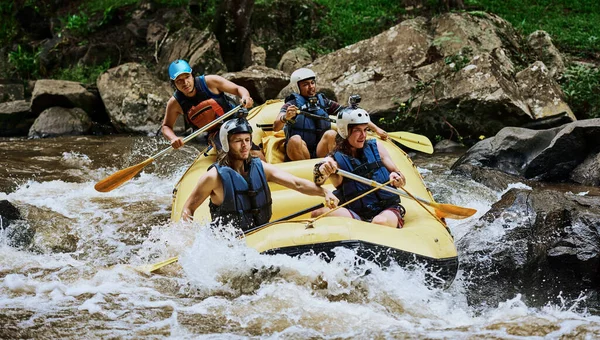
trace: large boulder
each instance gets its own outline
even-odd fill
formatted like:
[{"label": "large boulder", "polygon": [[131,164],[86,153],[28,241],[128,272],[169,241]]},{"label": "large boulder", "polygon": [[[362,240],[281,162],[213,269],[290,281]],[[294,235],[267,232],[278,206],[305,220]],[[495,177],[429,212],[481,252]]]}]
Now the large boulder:
[{"label": "large boulder", "polygon": [[43,111],[51,107],[59,106],[66,108],[72,108],[77,107],[82,109],[91,116],[102,116],[99,111],[103,111],[103,107],[100,98],[90,91],[79,82],[47,79],[40,79],[35,82],[35,86],[33,90],[31,102],[31,110],[33,114],[38,115]]},{"label": "large boulder", "polygon": [[[539,190],[511,189],[477,222],[474,228],[457,242],[462,270],[469,274],[470,288],[467,295],[471,304],[476,305],[486,304],[493,306],[522,294],[528,305],[541,306],[549,302],[556,303],[556,299],[576,299],[582,291],[592,292],[600,287],[600,196],[580,196],[569,192],[565,193],[549,190]],[[585,302],[596,308],[600,307],[600,300]]]},{"label": "large boulder", "polygon": [[346,98],[352,94],[361,94],[363,98],[362,106],[371,112],[384,115],[393,129],[411,127],[430,136],[443,135],[447,132],[473,138],[480,135],[493,135],[506,126],[520,126],[532,121],[556,115],[562,115],[572,122],[575,118],[565,101],[562,91],[552,76],[539,61],[517,74],[524,65],[522,39],[509,23],[492,14],[447,13],[430,20],[420,17],[405,21],[376,36],[318,58],[310,66],[317,74],[319,87],[331,87],[336,93],[338,98]]},{"label": "large boulder", "polygon": [[186,27],[170,35],[165,39],[160,51],[158,59],[159,62],[157,67],[159,79],[168,80],[168,67],[171,62],[178,59],[184,59],[189,63],[196,75],[205,74],[220,74],[226,72],[227,69],[221,55],[219,43],[214,35],[208,29],[201,31],[192,27]]},{"label": "large boulder", "polygon": [[29,101],[23,100],[13,101],[4,103],[0,103],[0,137],[22,136],[26,136],[30,128],[34,122],[36,115],[31,114],[31,105]]},{"label": "large boulder", "polygon": [[165,111],[166,104],[172,93],[169,84],[158,79],[143,65],[135,63],[127,63],[110,69],[98,78],[97,85],[100,94],[112,123],[119,132],[155,133],[160,127]]},{"label": "large boulder", "polygon": [[88,114],[83,110],[79,108],[72,108],[52,107],[43,111],[31,127],[28,134],[29,138],[40,138],[53,137],[65,135],[80,135],[88,133],[92,126],[92,121]]},{"label": "large boulder", "polygon": [[575,169],[591,155],[596,155],[600,149],[600,119],[590,119],[570,123],[556,128],[539,131],[521,128],[504,128],[496,136],[484,140],[476,144],[452,165],[453,171],[468,173],[472,167],[481,167],[497,169],[510,174],[530,179],[549,181],[562,181],[567,180]]},{"label": "large boulder", "polygon": [[266,100],[275,98],[282,88],[284,88],[289,82],[288,76],[284,73],[280,71],[268,68],[264,66],[252,66],[239,72],[224,74],[223,77],[237,84],[245,87],[250,93],[255,102],[258,104],[264,103]]},{"label": "large boulder", "polygon": [[563,75],[565,71],[565,62],[563,57],[556,47],[555,47],[549,34],[542,30],[537,30],[529,35],[527,38],[527,44],[536,55],[536,59],[543,62],[548,67],[550,76],[554,78],[557,78]]},{"label": "large boulder", "polygon": [[311,63],[313,59],[309,53],[305,48],[301,47],[296,48],[288,51],[281,57],[281,59],[277,65],[277,69],[291,75],[291,73],[297,69],[305,66]]}]

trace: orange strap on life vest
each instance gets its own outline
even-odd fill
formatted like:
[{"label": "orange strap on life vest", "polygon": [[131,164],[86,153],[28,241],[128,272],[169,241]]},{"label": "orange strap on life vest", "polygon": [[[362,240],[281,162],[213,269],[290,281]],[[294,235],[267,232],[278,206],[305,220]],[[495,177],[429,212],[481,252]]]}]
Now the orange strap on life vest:
[{"label": "orange strap on life vest", "polygon": [[207,99],[192,107],[187,114],[188,121],[198,128],[201,128],[221,116],[225,113],[222,107],[213,99]]}]

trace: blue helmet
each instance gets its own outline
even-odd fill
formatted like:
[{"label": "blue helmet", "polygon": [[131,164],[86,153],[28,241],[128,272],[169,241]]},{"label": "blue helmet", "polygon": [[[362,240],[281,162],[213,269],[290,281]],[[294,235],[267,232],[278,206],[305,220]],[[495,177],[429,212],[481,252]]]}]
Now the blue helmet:
[{"label": "blue helmet", "polygon": [[187,73],[192,73],[192,69],[189,64],[185,60],[179,59],[180,60],[176,60],[171,63],[168,69],[169,73],[169,76],[171,80],[175,80],[180,74]]}]

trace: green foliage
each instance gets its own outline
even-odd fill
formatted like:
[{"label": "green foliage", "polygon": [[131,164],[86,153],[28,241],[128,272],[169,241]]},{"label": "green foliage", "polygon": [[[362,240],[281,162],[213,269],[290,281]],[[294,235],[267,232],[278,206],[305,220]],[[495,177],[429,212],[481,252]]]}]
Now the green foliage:
[{"label": "green foliage", "polygon": [[65,21],[64,28],[71,31],[75,34],[83,36],[91,32],[91,29],[89,23],[89,16],[84,12],[82,11],[78,14],[73,14],[68,16]]},{"label": "green foliage", "polygon": [[334,38],[337,42],[337,48],[349,45],[361,40],[366,39],[380,33],[398,22],[398,18],[404,11],[403,6],[400,6],[398,0],[364,0],[360,1],[354,0],[345,1],[333,0],[316,0],[315,3],[326,8],[327,13],[323,19],[319,21],[318,26],[320,35]]},{"label": "green foliage", "polygon": [[109,59],[102,64],[93,66],[84,66],[80,64],[64,69],[59,70],[54,76],[55,79],[66,80],[74,81],[84,83],[91,84],[95,83],[99,75],[100,75],[110,68],[111,61]]},{"label": "green foliage", "polygon": [[561,85],[571,108],[578,118],[600,118],[600,70],[597,68],[592,68],[581,65],[574,64],[569,66],[564,75]]},{"label": "green foliage", "polygon": [[8,53],[8,62],[13,68],[17,75],[23,79],[27,79],[36,78],[39,76],[39,50],[36,52],[32,52],[25,49],[20,45],[18,45],[17,50]]},{"label": "green foliage", "polygon": [[495,0],[471,0],[470,3],[481,7],[485,10],[496,14],[510,22],[525,34],[529,34],[538,29],[547,31],[552,37],[553,41],[561,51],[578,52],[585,55],[600,51],[600,24],[600,2],[585,0],[538,0],[534,1],[508,0],[499,1]]},{"label": "green foliage", "polygon": [[0,2],[0,46],[5,46],[12,42],[17,35],[17,24],[13,14],[14,5],[12,1],[8,1],[4,2]]}]

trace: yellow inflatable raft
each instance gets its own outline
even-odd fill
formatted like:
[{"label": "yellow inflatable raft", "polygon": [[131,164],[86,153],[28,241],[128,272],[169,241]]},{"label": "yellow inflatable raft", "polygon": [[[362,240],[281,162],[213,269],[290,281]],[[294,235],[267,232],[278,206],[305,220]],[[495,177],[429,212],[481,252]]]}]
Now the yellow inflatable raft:
[{"label": "yellow inflatable raft", "polygon": [[[372,260],[382,265],[386,265],[393,261],[403,265],[422,263],[426,264],[439,280],[438,285],[449,285],[455,277],[458,267],[458,260],[453,238],[439,212],[431,194],[425,185],[415,166],[405,152],[389,140],[383,143],[393,159],[406,178],[406,191],[424,201],[430,201],[434,205],[424,205],[410,198],[402,197],[402,205],[406,208],[405,224],[401,230],[377,225],[347,218],[325,216],[311,223],[309,212],[288,220],[256,228],[246,233],[246,241],[248,245],[262,253],[271,254],[281,253],[293,256],[309,252],[333,257],[335,247],[345,247],[355,249],[358,255],[366,260]],[[268,102],[251,110],[248,118],[254,130],[252,139],[257,145],[262,144],[267,161],[295,175],[312,181],[312,170],[316,159],[283,163],[283,136],[272,132],[270,127],[284,102],[278,100]],[[272,221],[285,217],[322,203],[322,198],[304,195],[276,184],[270,184],[273,204],[273,214]],[[172,208],[172,220],[179,221],[184,204],[199,178],[215,160],[215,153],[211,151],[208,155],[200,154],[176,185]],[[194,221],[211,221],[207,199],[196,211],[194,217]],[[334,190],[330,183],[325,183],[330,189]]]}]

